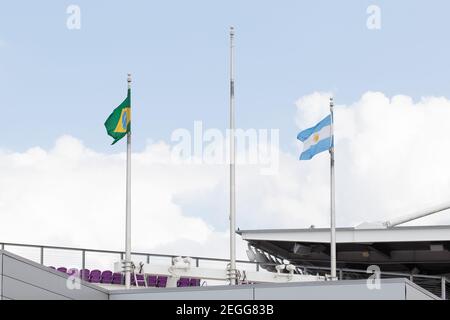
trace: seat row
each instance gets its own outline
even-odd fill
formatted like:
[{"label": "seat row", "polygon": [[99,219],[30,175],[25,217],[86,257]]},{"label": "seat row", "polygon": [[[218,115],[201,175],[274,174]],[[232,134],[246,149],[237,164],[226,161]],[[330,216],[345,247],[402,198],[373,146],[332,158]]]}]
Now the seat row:
[{"label": "seat row", "polygon": [[[148,275],[146,279],[143,274],[137,274],[131,277],[131,284],[136,285],[140,287],[165,287],[167,283],[168,277],[166,276]],[[177,287],[192,287],[201,285],[201,280],[197,278],[185,278],[181,277],[177,282]]]},{"label": "seat row", "polygon": [[93,283],[116,284],[122,284],[124,279],[123,275],[120,273],[114,273],[109,270],[102,271],[97,269],[91,271],[88,269],[83,269],[77,270],[79,269],[73,268],[68,269],[65,267],[61,267],[57,268],[50,266],[49,268],[68,274],[68,275],[80,277],[83,280]]},{"label": "seat row", "polygon": [[[97,269],[91,271],[88,269],[83,269],[79,270],[75,268],[68,269],[65,267],[56,268],[51,265],[49,268],[65,273],[69,275],[79,277],[83,280],[93,283],[114,284],[123,285],[125,278],[122,273],[118,272],[114,273],[109,270],[101,271]],[[167,276],[148,275],[146,278],[144,274],[131,274],[131,285],[141,287],[157,287],[162,288],[166,287],[168,278]],[[177,287],[192,287],[201,285],[201,280],[196,278],[186,278],[182,277],[177,282]]]}]

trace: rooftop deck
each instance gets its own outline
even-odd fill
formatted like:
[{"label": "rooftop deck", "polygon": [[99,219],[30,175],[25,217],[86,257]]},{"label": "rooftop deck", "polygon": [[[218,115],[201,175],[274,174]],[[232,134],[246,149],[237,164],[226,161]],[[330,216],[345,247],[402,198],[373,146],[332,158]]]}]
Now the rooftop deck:
[{"label": "rooftop deck", "polygon": [[[68,269],[73,267],[83,268],[94,265],[96,269],[101,267],[98,264],[97,256],[101,256],[102,258],[109,257],[111,261],[117,261],[121,256],[122,252],[116,251],[63,247],[2,243],[1,247],[12,251],[21,258],[34,263],[48,270],[49,260],[54,260],[53,254],[57,252],[61,255],[58,260],[60,264],[55,266],[64,266]],[[396,272],[381,272],[380,276],[382,279],[397,278],[403,278],[415,283],[423,288],[444,299],[450,297],[450,290],[449,281],[446,277]],[[261,262],[239,261],[238,266],[241,270],[247,270],[265,272],[274,269],[275,266],[284,262],[280,258],[273,257],[269,262]],[[340,280],[366,280],[371,274],[365,269],[354,269],[342,267],[338,269],[338,275]],[[140,259],[154,263],[161,263],[157,258],[162,258],[166,259],[165,263],[170,265],[171,258],[176,257],[175,255],[162,255],[150,253],[133,253],[133,258]],[[301,272],[305,274],[319,274],[324,275],[329,274],[329,267],[295,264],[296,272]],[[212,263],[219,268],[225,267],[229,261],[225,259],[200,257],[193,257],[196,266],[201,266],[206,265],[210,268]],[[113,285],[97,281],[95,285],[106,290],[116,291],[124,288],[120,285]],[[215,287],[225,283],[224,282],[202,281],[201,286]],[[74,254],[78,258],[67,261],[63,254],[68,252],[71,253],[71,258]],[[152,287],[148,281],[148,277],[144,277],[147,285],[141,285],[140,290]],[[27,254],[21,254],[25,249]],[[26,250],[33,250],[33,254]],[[110,269],[112,264],[107,264]],[[54,270],[49,270],[61,274]]]},{"label": "rooftop deck", "polygon": [[236,300],[301,299],[348,299],[359,300],[372,299],[412,300],[416,299],[427,300],[436,300],[440,298],[406,279],[382,279],[379,288],[368,288],[366,280],[351,280],[276,284],[252,284],[233,286],[220,286],[173,288],[135,288],[127,290],[114,289],[100,286],[82,280],[75,286],[67,274],[49,268],[6,251],[0,251],[0,300],[29,299],[51,299],[66,300],[83,299],[106,300],[125,300],[129,299],[152,300],[168,299],[173,300]]}]

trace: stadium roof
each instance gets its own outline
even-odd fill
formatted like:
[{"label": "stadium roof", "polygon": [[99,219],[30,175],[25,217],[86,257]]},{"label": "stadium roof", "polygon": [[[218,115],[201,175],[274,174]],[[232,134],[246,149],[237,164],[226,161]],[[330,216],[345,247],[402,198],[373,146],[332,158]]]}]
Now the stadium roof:
[{"label": "stadium roof", "polygon": [[[427,274],[450,274],[450,225],[442,225],[438,226],[406,226],[390,228],[336,228],[337,250],[337,266],[343,268],[366,269],[368,265],[377,265],[384,271],[397,271]],[[279,258],[288,260],[294,264],[325,267],[329,266],[330,232],[329,228],[309,228],[307,229],[279,229],[257,230],[237,230],[238,234],[252,246]]]}]

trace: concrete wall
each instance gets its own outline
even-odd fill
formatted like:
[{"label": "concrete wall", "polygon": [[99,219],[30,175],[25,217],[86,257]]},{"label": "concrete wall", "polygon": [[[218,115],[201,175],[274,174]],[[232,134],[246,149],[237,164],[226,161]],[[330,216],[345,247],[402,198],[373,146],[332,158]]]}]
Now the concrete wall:
[{"label": "concrete wall", "polygon": [[81,281],[77,289],[70,289],[75,287],[72,282],[68,281],[68,276],[60,272],[51,269],[29,260],[20,257],[5,251],[0,251],[0,279],[1,295],[2,299],[35,299],[39,300],[44,299],[64,300],[79,299],[96,299],[106,300],[109,298],[108,291],[97,286]]},{"label": "concrete wall", "polygon": [[225,300],[229,299],[240,300],[313,300],[317,299],[324,300],[394,300],[417,299],[433,300],[438,298],[430,293],[405,279],[382,279],[380,289],[367,289],[366,280],[349,280],[334,282],[318,282],[275,284],[267,284],[247,285],[232,289],[228,286],[219,286],[188,288],[146,289],[139,289],[128,291],[123,290],[110,292],[110,300],[116,300],[130,299],[143,300],[167,299],[174,300],[194,300],[198,299],[207,300]]},{"label": "concrete wall", "polygon": [[177,288],[167,288],[161,289],[157,288],[151,289],[139,289],[128,291],[123,290],[110,292],[110,300],[254,300],[254,292],[253,288],[245,286],[233,289],[228,286],[211,286],[209,287],[199,287]]},{"label": "concrete wall", "polygon": [[412,282],[408,281],[406,284],[405,292],[406,298],[406,300],[430,300],[430,295],[438,299],[438,297],[436,297],[429,292]]},{"label": "concrete wall", "polygon": [[3,300],[3,294],[2,277],[3,279],[2,273],[3,275],[2,271],[3,261],[2,263],[3,259],[3,255],[1,250],[0,252],[0,300]]},{"label": "concrete wall", "polygon": [[341,281],[339,282],[315,283],[311,283],[300,286],[284,287],[276,286],[278,287],[255,288],[255,299],[260,300],[294,300],[318,300],[316,299],[331,300],[339,299],[346,300],[378,300],[382,299],[393,300],[405,300],[405,284],[401,282],[395,283],[382,283],[380,290],[375,289],[371,290],[367,288],[366,281]]}]

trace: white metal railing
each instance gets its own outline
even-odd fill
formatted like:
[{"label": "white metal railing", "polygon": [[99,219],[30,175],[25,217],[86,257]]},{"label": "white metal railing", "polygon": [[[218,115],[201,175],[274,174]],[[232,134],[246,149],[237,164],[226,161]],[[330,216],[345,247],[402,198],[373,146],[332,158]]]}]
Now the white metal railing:
[{"label": "white metal railing", "polygon": [[[46,264],[45,254],[50,250],[59,250],[67,252],[76,252],[80,253],[81,260],[80,269],[86,269],[87,253],[107,254],[111,254],[122,260],[125,253],[124,251],[91,249],[83,248],[28,244],[16,243],[0,242],[0,249],[7,250],[10,248],[33,248],[39,250],[37,262],[43,265]],[[444,276],[439,276],[412,274],[395,272],[380,272],[381,278],[387,278],[400,277],[408,279],[438,296],[444,299],[450,299],[449,284],[450,281]],[[372,274],[366,270],[343,268],[337,268],[339,280],[355,278],[355,277],[366,278]],[[150,263],[152,259],[161,258],[172,259],[183,255],[160,254],[140,252],[131,252],[132,256],[141,256],[146,263]],[[276,263],[264,263],[241,260],[235,261],[241,265],[249,266],[252,270],[261,271],[261,268],[265,268],[276,265]],[[325,274],[330,272],[330,268],[313,266],[294,265],[305,273],[314,273]],[[218,262],[228,264],[230,260],[221,258],[202,257],[196,256],[190,256],[195,262],[196,267],[201,266],[202,262]]]}]

